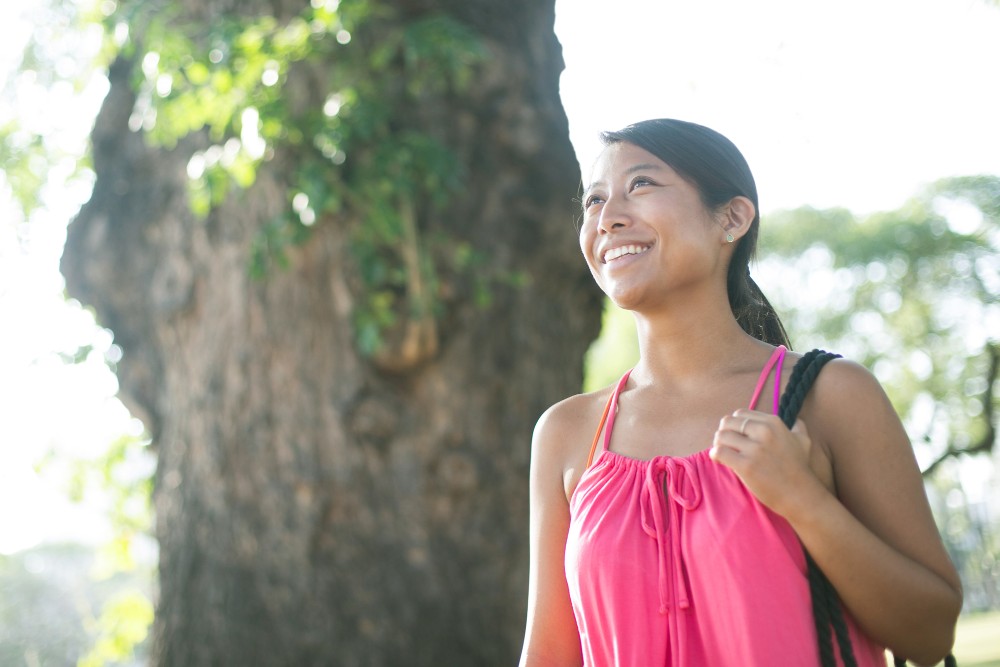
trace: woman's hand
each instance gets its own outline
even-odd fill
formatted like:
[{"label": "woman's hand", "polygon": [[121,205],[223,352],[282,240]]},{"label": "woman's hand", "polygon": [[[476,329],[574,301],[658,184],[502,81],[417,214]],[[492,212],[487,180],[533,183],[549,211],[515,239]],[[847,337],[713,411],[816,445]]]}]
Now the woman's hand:
[{"label": "woman's hand", "polygon": [[907,435],[887,396],[870,372],[853,362],[837,359],[826,365],[802,406],[802,420],[790,432],[776,416],[741,409],[721,421],[711,452],[712,458],[733,470],[761,502],[788,520],[804,547],[835,588],[846,609],[872,639],[917,664],[936,664],[952,646],[955,622],[962,605],[961,583],[938,534],[924,489],[924,483]]},{"label": "woman's hand", "polygon": [[722,419],[714,437],[710,455],[713,460],[732,469],[759,501],[778,514],[787,517],[795,512],[814,506],[817,496],[835,492],[831,460],[820,446],[813,444],[804,421],[798,420],[790,431],[776,415],[745,409],[741,409]]}]

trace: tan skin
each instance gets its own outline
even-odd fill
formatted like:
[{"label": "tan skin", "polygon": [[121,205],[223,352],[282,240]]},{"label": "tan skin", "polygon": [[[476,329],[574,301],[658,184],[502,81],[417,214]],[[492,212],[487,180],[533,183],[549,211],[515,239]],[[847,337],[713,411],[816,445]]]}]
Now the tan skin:
[{"label": "tan skin", "polygon": [[[725,278],[734,245],[726,241],[727,233],[739,240],[756,216],[751,200],[738,196],[714,212],[704,208],[696,188],[649,152],[625,142],[609,146],[597,161],[585,199],[580,248],[599,286],[621,307],[634,312],[641,356],[622,394],[611,448],[624,455],[646,460],[658,455],[685,456],[710,446],[711,459],[732,469],[761,502],[786,519],[837,591],[847,609],[870,637],[916,664],[935,664],[949,651],[962,599],[960,580],[945,551],[928,506],[920,474],[904,429],[878,382],[866,369],[846,360],[831,361],[818,378],[791,431],[769,412],[746,409],[755,381],[774,348],[744,334],[729,309]],[[585,468],[593,431],[610,393],[611,389],[571,397],[551,407],[538,421],[532,442],[529,604],[521,667],[557,667],[582,665],[580,641],[568,593],[563,562],[569,523],[569,500]],[[605,262],[606,249],[632,245],[645,251]],[[782,388],[798,356],[790,353],[783,368]],[[772,396],[773,386],[766,386],[763,396]]]}]

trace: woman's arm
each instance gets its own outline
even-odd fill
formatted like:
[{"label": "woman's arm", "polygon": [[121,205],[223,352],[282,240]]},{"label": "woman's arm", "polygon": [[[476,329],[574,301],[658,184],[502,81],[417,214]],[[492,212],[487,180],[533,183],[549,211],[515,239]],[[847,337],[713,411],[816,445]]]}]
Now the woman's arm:
[{"label": "woman's arm", "polygon": [[520,667],[577,667],[582,664],[580,639],[569,596],[564,567],[565,548],[569,524],[569,510],[564,481],[566,443],[574,440],[568,436],[566,425],[570,406],[564,402],[549,409],[537,422],[532,441],[530,484],[530,565],[527,622]]},{"label": "woman's arm", "polygon": [[[932,516],[911,445],[899,419],[880,385],[867,370],[851,362],[836,359],[825,367],[803,407],[801,420],[790,433],[776,416],[742,410],[724,419],[717,436],[712,458],[731,467],[762,502],[787,519],[814,560],[835,587],[843,603],[867,634],[900,656],[922,665],[938,662],[952,647],[955,624],[962,605],[961,582],[944,548]],[[817,458],[832,469],[833,491],[822,480],[826,476]]]}]

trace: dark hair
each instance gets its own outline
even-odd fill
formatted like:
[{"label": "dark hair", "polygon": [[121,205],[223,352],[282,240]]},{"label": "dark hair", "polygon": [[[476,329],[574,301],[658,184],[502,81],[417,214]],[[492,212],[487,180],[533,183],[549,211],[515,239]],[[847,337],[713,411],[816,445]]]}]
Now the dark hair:
[{"label": "dark hair", "polygon": [[777,314],[748,272],[750,261],[755,258],[760,218],[757,190],[749,165],[736,146],[726,137],[711,129],[694,123],[672,119],[652,119],[632,124],[618,131],[601,133],[601,140],[607,146],[622,142],[633,144],[656,156],[698,189],[703,202],[707,208],[714,210],[740,195],[748,198],[755,206],[755,215],[747,233],[738,241],[728,268],[727,289],[731,309],[738,323],[749,335],[773,345],[783,344],[789,347],[787,334]]}]

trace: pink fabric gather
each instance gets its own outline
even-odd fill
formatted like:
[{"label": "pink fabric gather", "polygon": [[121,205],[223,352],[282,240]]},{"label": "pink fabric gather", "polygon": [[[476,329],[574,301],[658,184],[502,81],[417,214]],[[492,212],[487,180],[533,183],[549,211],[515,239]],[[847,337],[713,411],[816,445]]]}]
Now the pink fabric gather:
[{"label": "pink fabric gather", "polygon": [[[610,450],[618,397],[629,378],[627,372],[614,391],[602,449],[593,464],[583,475],[570,501],[571,520],[566,548],[565,569],[582,644],[585,666],[606,667],[820,665],[803,549],[790,525],[759,502],[730,469],[709,459],[707,449],[685,457],[660,456],[641,461]],[[858,667],[885,666],[884,649],[865,637],[848,614],[847,619]],[[784,346],[777,348],[762,371],[749,405],[753,410],[773,368],[775,372],[773,412],[778,413]]]}]

